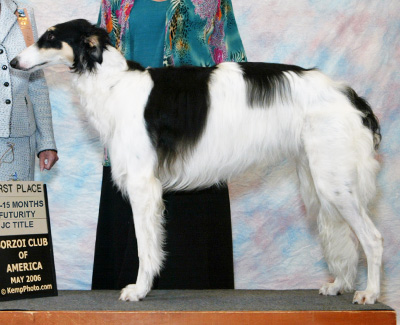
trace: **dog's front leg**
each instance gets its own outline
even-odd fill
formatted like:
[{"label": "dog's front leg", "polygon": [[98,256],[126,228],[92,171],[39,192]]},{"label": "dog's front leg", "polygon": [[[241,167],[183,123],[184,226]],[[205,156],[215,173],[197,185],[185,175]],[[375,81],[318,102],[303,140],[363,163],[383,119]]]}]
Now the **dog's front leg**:
[{"label": "dog's front leg", "polygon": [[163,213],[164,207],[162,199],[162,187],[160,181],[154,176],[143,177],[128,181],[127,189],[133,211],[135,230],[138,245],[139,269],[136,284],[131,284],[124,288],[121,293],[120,300],[129,301],[138,301],[144,298],[151,289],[154,277],[159,274],[164,260],[163,244],[164,240],[163,221]]}]

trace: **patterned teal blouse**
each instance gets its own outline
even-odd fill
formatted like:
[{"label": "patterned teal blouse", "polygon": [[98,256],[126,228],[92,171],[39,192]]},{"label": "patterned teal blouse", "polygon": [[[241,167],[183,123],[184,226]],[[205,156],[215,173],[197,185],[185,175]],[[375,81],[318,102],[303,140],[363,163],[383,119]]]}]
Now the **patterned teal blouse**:
[{"label": "patterned teal blouse", "polygon": [[[247,60],[237,26],[233,11],[231,0],[166,0],[170,2],[166,7],[165,29],[159,32],[164,39],[162,53],[162,66],[169,66],[193,65],[198,66],[211,66],[226,61],[242,62]],[[152,14],[147,15],[139,15],[131,14],[135,0],[102,0],[99,17],[99,25],[107,30],[114,46],[122,52],[127,59],[137,61],[142,64],[138,58],[135,48],[144,44],[145,38],[138,42],[135,33],[130,30],[131,26],[149,25],[148,19],[153,19]],[[110,165],[106,150],[104,166]],[[148,7],[155,6],[149,0],[144,0],[149,2]],[[160,63],[154,63],[152,67],[157,67]],[[133,19],[141,19],[141,20],[133,23]],[[140,0],[136,0],[138,4],[139,8]]]},{"label": "patterned teal blouse", "polygon": [[135,0],[135,6],[130,15],[130,55],[125,58],[139,63],[145,67],[163,67],[163,59],[165,27],[165,19],[167,10],[169,6],[169,1]]}]

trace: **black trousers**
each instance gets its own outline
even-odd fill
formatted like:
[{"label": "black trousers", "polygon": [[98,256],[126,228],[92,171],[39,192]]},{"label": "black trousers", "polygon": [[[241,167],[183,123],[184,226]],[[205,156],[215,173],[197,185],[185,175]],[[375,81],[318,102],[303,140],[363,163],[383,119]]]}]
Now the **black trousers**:
[{"label": "black trousers", "polygon": [[[234,289],[232,238],[229,197],[227,185],[222,187],[213,187],[203,190],[171,193],[164,195],[164,199],[166,207],[166,245],[167,259],[159,277],[155,279],[153,289]],[[136,282],[139,264],[136,239],[132,213],[130,205],[112,183],[110,167],[104,167],[96,240],[92,284],[92,289],[120,289],[129,284]]]}]

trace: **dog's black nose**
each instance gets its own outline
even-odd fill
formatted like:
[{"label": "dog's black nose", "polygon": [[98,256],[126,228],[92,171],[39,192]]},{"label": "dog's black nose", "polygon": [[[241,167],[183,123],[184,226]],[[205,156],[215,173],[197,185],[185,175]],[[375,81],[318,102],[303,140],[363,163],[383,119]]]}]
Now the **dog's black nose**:
[{"label": "dog's black nose", "polygon": [[10,63],[11,67],[18,69],[19,67],[19,61],[17,57],[15,57]]}]

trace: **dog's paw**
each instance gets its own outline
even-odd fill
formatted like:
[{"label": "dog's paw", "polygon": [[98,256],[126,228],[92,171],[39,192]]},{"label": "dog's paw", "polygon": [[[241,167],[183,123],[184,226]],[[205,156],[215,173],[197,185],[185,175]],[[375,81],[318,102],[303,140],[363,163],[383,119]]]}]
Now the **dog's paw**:
[{"label": "dog's paw", "polygon": [[126,301],[139,301],[143,299],[146,295],[147,294],[142,291],[138,290],[138,287],[134,284],[130,284],[121,290],[121,294],[120,295],[119,300]]},{"label": "dog's paw", "polygon": [[379,294],[371,291],[366,291],[356,291],[353,300],[353,304],[374,304],[377,300],[379,298]]},{"label": "dog's paw", "polygon": [[341,288],[336,285],[334,284],[336,283],[326,283],[320,288],[319,293],[321,295],[326,295],[330,296],[342,294],[342,292]]}]

